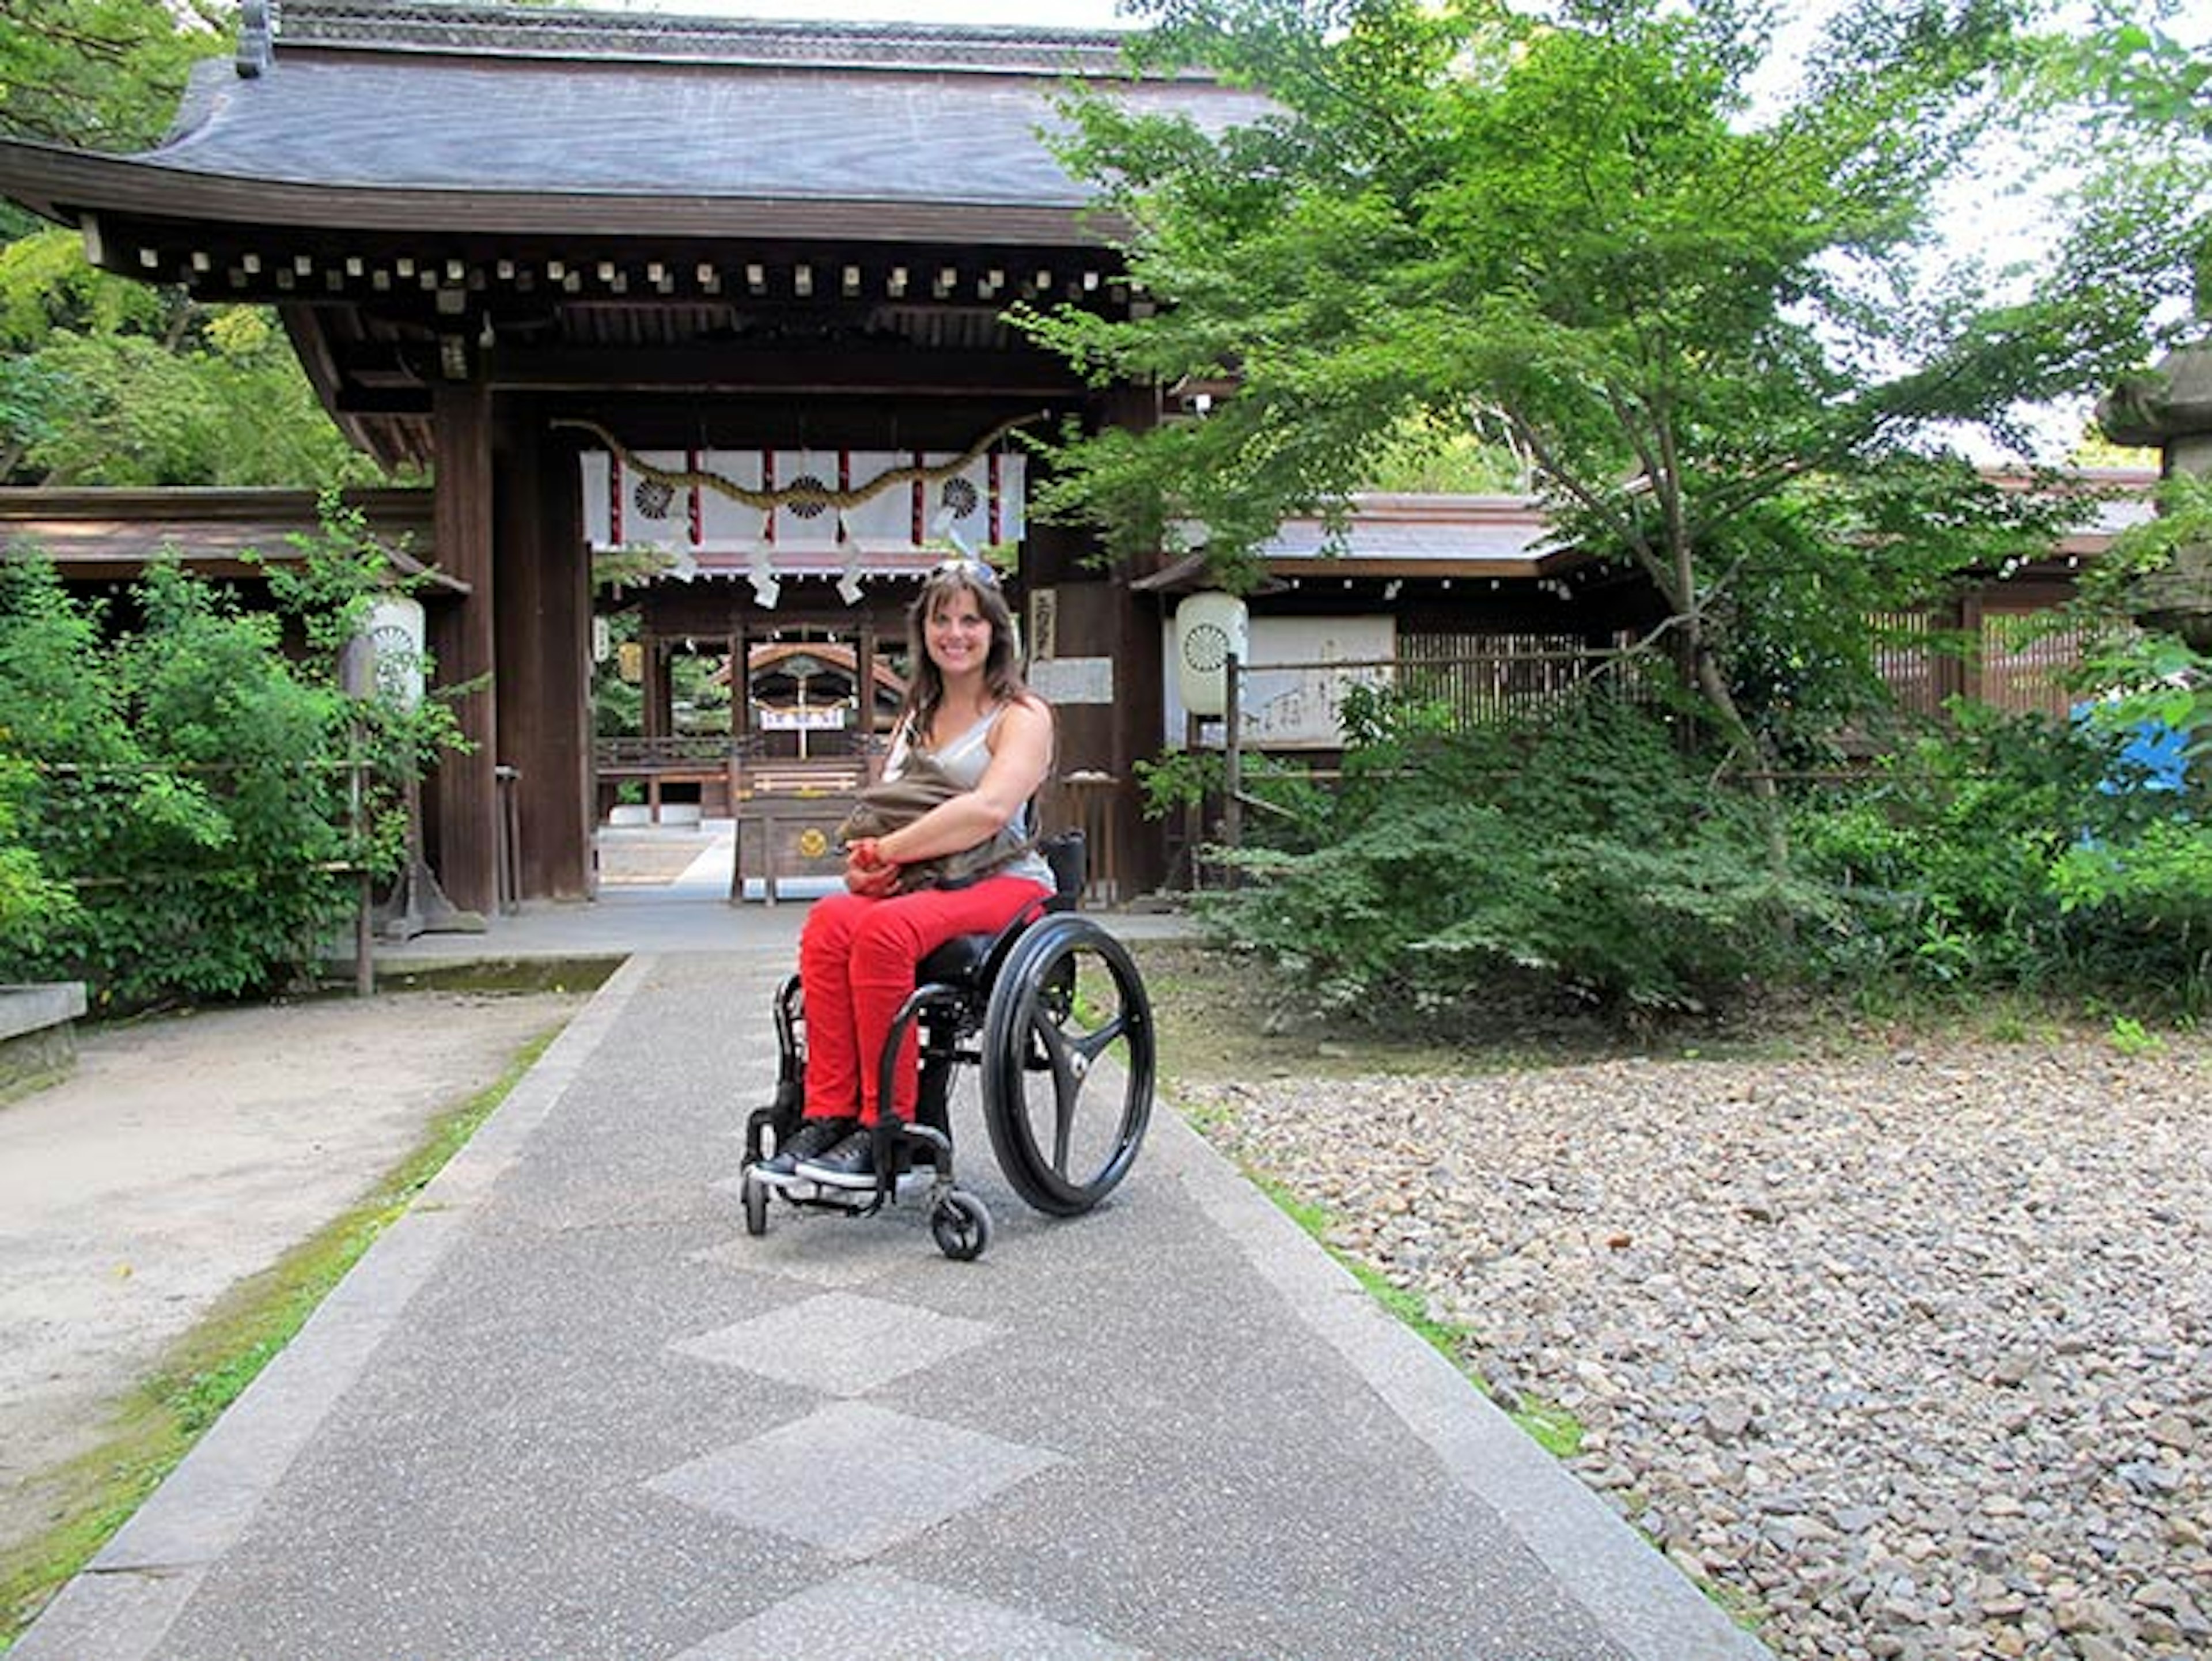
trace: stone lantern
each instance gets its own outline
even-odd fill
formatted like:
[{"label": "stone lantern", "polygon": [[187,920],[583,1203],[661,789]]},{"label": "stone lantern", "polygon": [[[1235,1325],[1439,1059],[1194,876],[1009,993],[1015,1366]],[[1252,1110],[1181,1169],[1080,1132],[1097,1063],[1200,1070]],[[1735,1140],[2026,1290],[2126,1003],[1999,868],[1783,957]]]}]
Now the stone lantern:
[{"label": "stone lantern", "polygon": [[[2107,435],[2119,444],[2160,447],[2167,475],[2185,473],[2212,480],[2212,345],[2197,345],[2173,350],[2151,370],[2115,388],[2098,406],[2099,419]],[[2177,634],[2197,652],[2212,652],[2212,541],[2199,539],[2184,545],[2167,564],[2137,579],[2130,593],[2130,611],[2144,627]]]}]

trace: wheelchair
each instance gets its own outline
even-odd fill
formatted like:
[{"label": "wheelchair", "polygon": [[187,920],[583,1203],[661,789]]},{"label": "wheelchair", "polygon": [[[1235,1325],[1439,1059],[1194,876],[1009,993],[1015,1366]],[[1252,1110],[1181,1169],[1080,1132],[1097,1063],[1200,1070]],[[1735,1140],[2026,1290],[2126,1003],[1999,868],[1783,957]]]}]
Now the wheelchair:
[{"label": "wheelchair", "polygon": [[991,1241],[992,1219],[981,1198],[956,1181],[950,1104],[957,1068],[979,1068],[982,1116],[999,1168],[1016,1194],[1037,1212],[1062,1218],[1091,1211],[1125,1177],[1136,1158],[1152,1110],[1156,1037],[1148,997],[1127,948],[1106,930],[1075,910],[1085,876],[1083,835],[1071,830],[1040,843],[1053,869],[1055,893],[1030,906],[998,933],[957,936],[924,958],[878,1059],[879,1101],[890,1102],[899,1051],[908,1031],[920,1027],[920,1092],[911,1121],[884,1113],[874,1129],[874,1189],[844,1189],[765,1176],[757,1169],[801,1122],[806,1049],[803,989],[796,974],[782,983],[773,1007],[780,1057],[774,1099],[747,1116],[740,1187],[748,1234],[767,1232],[772,1202],[858,1216],[875,1214],[927,1176],[927,1217],[938,1249],[955,1262],[978,1258]]}]

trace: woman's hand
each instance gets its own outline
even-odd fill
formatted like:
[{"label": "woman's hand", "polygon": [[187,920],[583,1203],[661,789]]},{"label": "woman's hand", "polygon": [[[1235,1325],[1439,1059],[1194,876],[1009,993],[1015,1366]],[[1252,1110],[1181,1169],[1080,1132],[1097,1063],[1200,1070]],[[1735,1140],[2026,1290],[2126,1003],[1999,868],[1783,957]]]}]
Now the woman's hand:
[{"label": "woman's hand", "polygon": [[896,891],[899,866],[883,856],[878,838],[858,838],[848,846],[848,864],[843,876],[848,891],[872,897],[884,897]]}]

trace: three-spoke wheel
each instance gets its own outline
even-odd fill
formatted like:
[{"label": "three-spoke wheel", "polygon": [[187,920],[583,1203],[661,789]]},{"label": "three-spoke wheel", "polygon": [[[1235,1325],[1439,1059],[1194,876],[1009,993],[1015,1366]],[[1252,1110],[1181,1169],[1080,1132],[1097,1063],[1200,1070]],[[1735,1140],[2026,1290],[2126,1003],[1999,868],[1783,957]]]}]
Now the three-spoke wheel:
[{"label": "three-spoke wheel", "polygon": [[994,981],[981,1043],[984,1117],[997,1159],[1009,1183],[1027,1203],[1047,1214],[1074,1215],[1092,1208],[1121,1182],[1133,1162],[1148,1123],[1154,1086],[1155,1034],[1147,996],[1128,952],[1117,939],[1084,916],[1062,913],[1047,917],[1021,935]]}]

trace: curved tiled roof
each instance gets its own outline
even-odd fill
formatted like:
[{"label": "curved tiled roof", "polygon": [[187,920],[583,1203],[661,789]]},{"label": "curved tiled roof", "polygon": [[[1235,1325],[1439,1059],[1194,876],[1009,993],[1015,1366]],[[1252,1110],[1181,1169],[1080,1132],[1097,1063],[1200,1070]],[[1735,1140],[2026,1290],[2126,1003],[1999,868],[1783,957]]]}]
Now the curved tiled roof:
[{"label": "curved tiled roof", "polygon": [[1060,398],[1073,372],[1010,335],[1002,313],[1014,301],[1121,308],[1135,305],[1091,189],[1063,171],[1043,135],[1072,77],[1143,109],[1180,112],[1213,131],[1258,116],[1265,100],[1198,76],[1127,70],[1117,33],[1017,27],[768,22],[510,6],[244,0],[238,53],[197,64],[172,131],[154,149],[127,157],[0,138],[0,196],[83,230],[94,264],[215,301],[278,304],[318,390],[349,437],[390,464],[429,459],[434,387],[484,377],[489,357],[511,387],[622,386],[641,397],[868,388],[920,397]]},{"label": "curved tiled roof", "polygon": [[374,58],[336,54],[285,64],[258,80],[239,82],[228,62],[199,65],[176,133],[147,159],[180,172],[276,182],[405,190],[797,199],[884,199],[1073,208],[1089,198],[1044,149],[1038,131],[1054,120],[1046,82],[911,70],[653,64],[623,60],[552,66],[504,60]]},{"label": "curved tiled roof", "polygon": [[101,196],[133,211],[156,211],[152,195],[173,190],[176,213],[238,221],[306,223],[318,212],[306,193],[327,192],[343,223],[386,223],[374,202],[387,193],[411,198],[393,225],[435,224],[468,198],[495,204],[495,221],[507,229],[531,228],[526,201],[560,201],[564,224],[579,200],[619,204],[611,228],[725,234],[729,204],[787,204],[801,212],[881,203],[890,215],[1006,212],[1009,240],[1036,234],[1041,213],[1072,222],[1092,193],[1060,168],[1042,134],[1059,123],[1052,100],[1070,78],[1119,78],[1121,94],[1149,109],[1183,111],[1212,126],[1251,117],[1261,100],[1197,76],[1128,73],[1115,32],[913,25],[803,24],[471,5],[386,6],[295,0],[268,28],[250,2],[239,56],[198,64],[170,135],[156,149],[133,158],[49,155],[40,145],[0,144],[0,187],[47,211],[100,207]]},{"label": "curved tiled roof", "polygon": [[[1119,65],[1123,36],[1119,31],[915,23],[802,21],[465,4],[387,4],[371,0],[296,0],[283,8],[274,38],[286,46],[377,46],[389,49],[498,55],[749,64],[927,66],[988,73],[1060,74],[1073,67],[1091,73],[1110,72]],[[270,32],[248,29],[245,56],[265,61]]]}]

